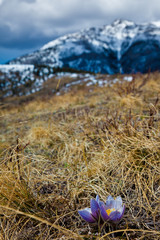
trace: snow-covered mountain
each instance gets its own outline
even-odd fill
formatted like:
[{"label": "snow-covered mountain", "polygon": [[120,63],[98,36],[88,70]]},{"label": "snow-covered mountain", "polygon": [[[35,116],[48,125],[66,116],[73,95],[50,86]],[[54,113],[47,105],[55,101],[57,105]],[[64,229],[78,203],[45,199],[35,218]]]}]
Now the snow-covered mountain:
[{"label": "snow-covered mountain", "polygon": [[[144,73],[150,71],[160,70],[160,22],[154,22],[141,24],[137,24],[133,22],[124,20],[116,20],[110,25],[105,25],[107,26],[86,29],[76,33],[66,35],[50,42],[37,51],[10,61],[9,64],[4,65],[0,65],[0,98],[13,95],[28,95],[43,88],[43,84],[48,79],[56,79],[56,72],[68,69],[72,69],[98,73],[105,73],[109,74],[120,73],[133,73],[140,72]],[[76,83],[88,81],[88,77],[77,75],[76,79],[72,80]],[[90,75],[90,79],[95,78]],[[94,83],[98,81],[96,80],[91,82]]]},{"label": "snow-covered mountain", "polygon": [[121,72],[122,73],[144,72],[160,70],[160,22],[154,22],[141,24],[137,24],[131,21],[123,20],[115,20],[112,24],[101,27],[95,27],[87,29],[71,34],[66,35],[50,42],[37,51],[21,57],[9,62],[9,64],[20,64],[49,65],[55,67],[62,67],[95,72],[107,73],[112,74]]}]

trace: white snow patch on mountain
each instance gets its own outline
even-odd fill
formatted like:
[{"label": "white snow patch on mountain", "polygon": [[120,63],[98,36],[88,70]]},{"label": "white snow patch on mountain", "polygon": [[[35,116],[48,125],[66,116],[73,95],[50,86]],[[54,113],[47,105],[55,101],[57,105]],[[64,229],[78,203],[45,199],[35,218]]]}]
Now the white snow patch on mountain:
[{"label": "white snow patch on mountain", "polygon": [[17,72],[16,71],[22,72],[26,70],[31,70],[31,72],[34,68],[34,65],[29,64],[31,65],[29,65],[25,64],[27,65],[23,64],[11,64],[9,65],[5,64],[1,64],[0,67],[0,71],[6,72],[7,73],[9,71]]},{"label": "white snow patch on mountain", "polygon": [[160,28],[160,21],[154,21],[150,23],[154,24],[156,27]]}]

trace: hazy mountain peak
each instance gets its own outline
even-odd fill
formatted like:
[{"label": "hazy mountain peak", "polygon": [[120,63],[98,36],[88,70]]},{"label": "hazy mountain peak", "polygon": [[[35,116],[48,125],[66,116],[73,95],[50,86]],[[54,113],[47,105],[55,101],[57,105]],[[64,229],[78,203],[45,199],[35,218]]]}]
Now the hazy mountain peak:
[{"label": "hazy mountain peak", "polygon": [[135,23],[133,21],[120,19],[115,19],[117,20],[113,21],[112,25],[114,26],[119,25],[123,25],[124,27],[127,26],[135,25]]}]

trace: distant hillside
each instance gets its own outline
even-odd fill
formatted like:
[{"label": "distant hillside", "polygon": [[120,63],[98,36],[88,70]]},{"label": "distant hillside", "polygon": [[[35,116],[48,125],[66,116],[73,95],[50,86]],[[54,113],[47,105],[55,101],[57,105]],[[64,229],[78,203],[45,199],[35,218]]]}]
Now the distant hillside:
[{"label": "distant hillside", "polygon": [[[106,84],[110,84],[110,82],[116,82],[118,77],[114,75],[96,74],[84,72],[76,72],[71,69],[67,73],[67,69],[58,69],[60,68],[55,69],[49,66],[45,66],[41,65],[37,66],[36,65],[14,64],[11,65],[0,65],[0,98],[3,99],[7,97],[14,96],[26,96],[31,95],[37,92],[41,94],[47,92],[47,95],[60,94],[69,90],[73,87],[81,88],[83,86],[94,86],[92,85],[101,86],[105,86]],[[134,77],[130,76],[121,75],[121,78],[130,82]]]}]

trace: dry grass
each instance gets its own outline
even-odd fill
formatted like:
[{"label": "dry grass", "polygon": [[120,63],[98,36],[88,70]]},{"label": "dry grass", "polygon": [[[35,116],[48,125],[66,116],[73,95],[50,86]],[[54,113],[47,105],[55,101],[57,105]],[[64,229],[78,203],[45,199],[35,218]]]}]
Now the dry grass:
[{"label": "dry grass", "polygon": [[[158,96],[160,91],[160,74],[155,73],[148,75],[136,75],[131,83],[120,81],[107,87],[100,88],[92,86],[92,92],[85,86],[83,90],[74,90],[62,96],[55,96],[41,100],[36,98],[27,104],[18,105],[0,110],[1,139],[0,150],[1,157],[0,180],[0,239],[4,240],[37,239],[41,240],[64,239],[160,239],[160,127],[160,117],[159,113],[160,105]],[[126,205],[125,214],[117,229],[112,231],[108,225],[103,226],[89,225],[79,217],[77,210],[89,206],[90,198],[97,194],[105,201],[106,197],[110,194],[114,196],[121,195]]]}]

